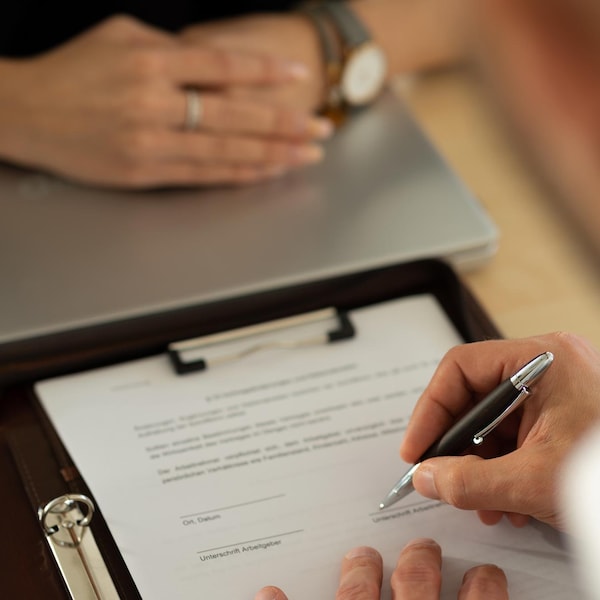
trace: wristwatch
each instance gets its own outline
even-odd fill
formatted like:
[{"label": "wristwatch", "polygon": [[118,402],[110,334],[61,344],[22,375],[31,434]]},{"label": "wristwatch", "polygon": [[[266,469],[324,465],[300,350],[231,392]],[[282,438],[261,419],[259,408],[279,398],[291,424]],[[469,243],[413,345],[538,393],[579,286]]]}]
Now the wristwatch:
[{"label": "wristwatch", "polygon": [[378,96],[384,85],[387,71],[387,59],[382,49],[374,42],[365,26],[344,1],[329,0],[320,4],[327,14],[339,37],[342,50],[342,61],[339,79],[339,93],[343,101],[350,106],[358,106],[370,103]]}]

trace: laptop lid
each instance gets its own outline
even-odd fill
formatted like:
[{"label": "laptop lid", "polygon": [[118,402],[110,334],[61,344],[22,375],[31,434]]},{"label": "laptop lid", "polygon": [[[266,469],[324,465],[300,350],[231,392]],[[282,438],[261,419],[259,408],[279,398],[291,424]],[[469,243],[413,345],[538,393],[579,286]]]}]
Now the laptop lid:
[{"label": "laptop lid", "polygon": [[460,269],[485,262],[496,250],[497,230],[486,214],[426,139],[402,103],[390,94],[370,109],[354,116],[328,143],[324,163],[291,173],[277,181],[241,188],[115,192],[74,185],[58,179],[9,167],[0,167],[0,272],[3,290],[0,299],[0,344],[184,307],[244,294],[422,258],[445,258]]}]

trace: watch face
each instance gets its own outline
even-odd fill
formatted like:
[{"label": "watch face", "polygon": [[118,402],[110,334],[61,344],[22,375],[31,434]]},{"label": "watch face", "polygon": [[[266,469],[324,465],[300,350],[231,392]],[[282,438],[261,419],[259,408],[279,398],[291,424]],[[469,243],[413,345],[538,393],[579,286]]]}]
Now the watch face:
[{"label": "watch face", "polygon": [[386,58],[382,50],[373,43],[369,42],[362,45],[353,50],[346,62],[340,83],[342,94],[346,102],[352,105],[359,105],[367,103],[373,100],[381,90],[385,81],[387,66]]}]

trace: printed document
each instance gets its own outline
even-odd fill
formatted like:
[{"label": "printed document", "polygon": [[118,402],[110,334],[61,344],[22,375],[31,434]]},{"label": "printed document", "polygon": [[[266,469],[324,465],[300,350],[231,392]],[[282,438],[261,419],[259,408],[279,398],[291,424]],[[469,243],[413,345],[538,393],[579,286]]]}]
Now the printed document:
[{"label": "printed document", "polygon": [[[357,331],[354,339],[311,347],[265,350],[198,373],[176,376],[164,355],[43,382],[35,387],[42,404],[98,504],[144,600],[211,598],[217,600],[248,600],[264,585],[278,585],[294,600],[334,600],[342,555],[357,545],[371,545],[384,556],[386,583],[404,544],[415,537],[432,537],[440,543],[444,552],[443,599],[454,598],[464,571],[478,563],[495,563],[508,574],[511,600],[579,597],[569,562],[556,533],[537,524],[517,530],[505,522],[491,528],[481,524],[475,514],[421,498],[416,492],[382,512],[377,505],[408,466],[398,458],[398,448],[413,407],[446,350],[463,341],[433,296],[421,295],[365,307],[349,313]],[[390,598],[388,586],[381,598]]]}]

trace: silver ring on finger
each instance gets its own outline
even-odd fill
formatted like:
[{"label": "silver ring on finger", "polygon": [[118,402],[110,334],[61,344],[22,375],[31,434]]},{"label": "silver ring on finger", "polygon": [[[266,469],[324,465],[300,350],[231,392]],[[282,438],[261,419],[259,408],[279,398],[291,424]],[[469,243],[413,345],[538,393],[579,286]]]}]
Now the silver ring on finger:
[{"label": "silver ring on finger", "polygon": [[186,107],[184,123],[184,129],[188,131],[196,130],[201,124],[203,113],[203,106],[201,97],[197,89],[191,88],[186,90]]}]

